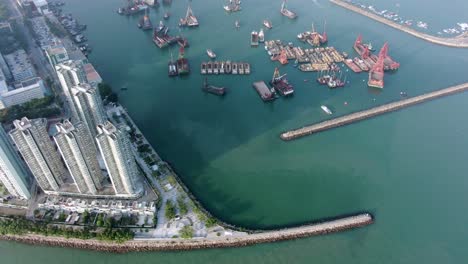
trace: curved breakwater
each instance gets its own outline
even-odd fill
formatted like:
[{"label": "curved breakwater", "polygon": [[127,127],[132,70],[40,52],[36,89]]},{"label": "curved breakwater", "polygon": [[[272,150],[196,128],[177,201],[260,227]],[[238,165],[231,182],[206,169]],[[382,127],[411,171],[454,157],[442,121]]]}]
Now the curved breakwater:
[{"label": "curved breakwater", "polygon": [[6,235],[0,236],[0,239],[25,243],[29,244],[72,248],[108,252],[121,253],[151,251],[164,251],[187,250],[232,247],[242,247],[256,244],[290,240],[324,234],[347,230],[368,225],[373,223],[373,218],[371,214],[367,213],[363,213],[357,215],[345,217],[320,223],[285,229],[238,236],[218,238],[168,239],[138,240],[128,241],[120,244],[95,240],[70,239],[62,237],[53,237],[38,235]]},{"label": "curved breakwater", "polygon": [[468,48],[468,34],[463,34],[453,38],[446,38],[438,37],[420,32],[416,30],[387,19],[378,15],[363,9],[355,6],[342,0],[330,0],[330,2],[354,12],[355,12],[387,25],[399,30],[407,33],[416,37],[435,44],[452,47],[461,48]]},{"label": "curved breakwater", "polygon": [[328,120],[307,126],[298,129],[285,132],[280,135],[280,139],[287,141],[331,129],[374,117],[386,113],[391,112],[420,103],[456,93],[462,92],[468,90],[468,83],[457,85],[418,96],[379,106],[377,107],[362,111],[357,112],[336,118]]}]

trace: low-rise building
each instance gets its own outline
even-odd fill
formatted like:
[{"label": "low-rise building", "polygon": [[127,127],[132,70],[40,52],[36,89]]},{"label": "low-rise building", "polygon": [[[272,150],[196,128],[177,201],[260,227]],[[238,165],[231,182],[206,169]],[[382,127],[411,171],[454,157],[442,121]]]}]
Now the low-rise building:
[{"label": "low-rise building", "polygon": [[59,45],[48,48],[45,52],[47,57],[53,69],[54,68],[55,70],[55,66],[58,64],[69,60],[68,54],[67,51],[64,46],[60,45]]},{"label": "low-rise building", "polygon": [[19,82],[30,79],[37,76],[34,68],[30,61],[30,60],[27,54],[24,49],[20,49],[12,53],[3,56],[9,68],[14,80],[17,82]]},{"label": "low-rise building", "polygon": [[33,99],[39,99],[44,97],[46,92],[45,87],[41,78],[35,77],[37,78],[33,78],[21,82],[15,83],[14,87],[10,87],[10,89],[2,90],[0,88],[0,109],[6,108],[8,107],[25,103]]}]

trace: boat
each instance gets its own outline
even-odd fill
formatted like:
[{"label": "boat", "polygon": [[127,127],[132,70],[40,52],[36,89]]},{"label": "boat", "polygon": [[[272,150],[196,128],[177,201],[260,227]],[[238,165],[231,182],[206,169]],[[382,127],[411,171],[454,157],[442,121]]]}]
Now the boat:
[{"label": "boat", "polygon": [[226,91],[227,90],[223,87],[219,87],[208,84],[207,78],[206,77],[204,83],[202,87],[203,91],[217,95],[221,96],[225,95]]},{"label": "boat", "polygon": [[244,63],[244,74],[250,74],[250,64],[248,63]]},{"label": "boat", "polygon": [[223,61],[219,62],[219,72],[220,74],[224,74],[225,72],[225,63],[226,62]]},{"label": "boat", "polygon": [[179,26],[195,27],[199,26],[199,23],[197,17],[194,15],[190,5],[189,5],[187,9],[186,15],[185,17],[180,19]]},{"label": "boat", "polygon": [[206,62],[202,62],[201,65],[201,74],[206,74],[207,72],[207,64]]},{"label": "boat", "polygon": [[293,19],[297,18],[297,14],[296,13],[291,11],[286,8],[286,0],[283,0],[280,11],[282,15],[287,17],[291,19]]},{"label": "boat", "polygon": [[179,50],[179,58],[177,61],[177,67],[179,75],[185,75],[190,73],[190,66],[188,61],[185,57],[185,52],[183,47],[182,46]]},{"label": "boat", "polygon": [[129,3],[126,7],[120,8],[118,9],[118,13],[122,15],[126,15],[128,16],[138,14],[138,13],[146,11],[148,8],[148,6],[146,4],[138,2],[129,1]]},{"label": "boat", "polygon": [[207,49],[206,51],[208,56],[213,59],[216,58],[216,54],[210,49]]},{"label": "boat", "polygon": [[228,60],[227,62],[226,60],[225,71],[227,74],[231,74],[232,72],[232,65],[231,61]]},{"label": "boat", "polygon": [[226,12],[236,12],[241,10],[241,1],[239,0],[229,0],[229,2],[225,5],[223,7]]},{"label": "boat", "polygon": [[171,59],[168,63],[168,74],[170,77],[177,76],[178,74],[177,63],[173,60],[172,53],[171,54]]},{"label": "boat", "polygon": [[163,17],[163,19],[168,20],[170,17],[170,13],[168,12],[166,12]]},{"label": "boat", "polygon": [[271,29],[272,28],[272,24],[269,20],[265,20],[264,19],[263,24],[266,28]]},{"label": "boat", "polygon": [[327,106],[323,105],[322,104],[321,108],[323,111],[329,115],[332,115],[333,113]]},{"label": "boat", "polygon": [[209,61],[211,62],[207,62],[207,74],[212,74],[213,72],[213,62]]},{"label": "boat", "polygon": [[253,86],[256,91],[263,101],[271,101],[275,99],[276,99],[276,95],[274,89],[269,89],[267,85],[266,85],[264,81],[258,81],[253,83]]},{"label": "boat", "polygon": [[362,44],[366,47],[367,47],[368,50],[374,52],[375,50],[372,45],[372,43],[368,42],[370,43],[364,44]]},{"label": "boat", "polygon": [[235,22],[235,26],[238,30],[240,28],[240,24],[239,20],[236,20]]},{"label": "boat", "polygon": [[233,62],[232,65],[232,74],[238,74],[238,72],[237,63]]},{"label": "boat", "polygon": [[[367,66],[363,60],[356,57],[353,60],[354,64],[358,66],[362,71],[369,71],[369,67]],[[346,64],[346,61],[345,62]]]},{"label": "boat", "polygon": [[237,65],[238,71],[238,73],[243,75],[244,73],[244,64],[241,62],[237,64],[238,66]]},{"label": "boat", "polygon": [[153,27],[152,23],[148,15],[147,9],[146,8],[145,14],[140,20],[139,24],[138,22],[138,27],[142,29],[143,30],[151,30]]},{"label": "boat", "polygon": [[276,90],[283,96],[293,95],[294,91],[293,86],[290,84],[286,78],[286,74],[282,75],[281,76],[279,70],[280,69],[276,68],[275,69],[272,80],[270,81],[270,85]]},{"label": "boat", "polygon": [[213,73],[215,74],[219,74],[219,64],[218,62],[214,62],[212,63],[213,67]]},{"label": "boat", "polygon": [[262,43],[265,42],[265,38],[263,29],[260,29],[259,33],[258,34],[258,42]]},{"label": "boat", "polygon": [[327,85],[332,78],[328,73],[328,70],[326,75],[325,73],[324,75],[323,71],[321,71],[318,78],[317,77],[317,82],[322,85]]},{"label": "boat", "polygon": [[251,33],[251,46],[258,46],[259,42],[258,33],[259,32],[253,31]]},{"label": "boat", "polygon": [[383,89],[384,87],[384,55],[382,52],[379,56],[377,61],[370,70],[369,73],[368,82],[368,86],[371,87]]},{"label": "boat", "polygon": [[359,66],[354,63],[352,59],[345,59],[344,62],[353,72],[358,73],[362,72],[362,70]]}]

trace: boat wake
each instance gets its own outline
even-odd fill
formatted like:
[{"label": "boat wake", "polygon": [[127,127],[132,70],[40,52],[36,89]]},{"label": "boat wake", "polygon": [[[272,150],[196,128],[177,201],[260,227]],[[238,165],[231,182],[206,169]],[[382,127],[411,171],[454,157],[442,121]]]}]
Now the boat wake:
[{"label": "boat wake", "polygon": [[319,0],[314,0],[312,1],[317,7],[322,8],[324,7],[319,3]]}]

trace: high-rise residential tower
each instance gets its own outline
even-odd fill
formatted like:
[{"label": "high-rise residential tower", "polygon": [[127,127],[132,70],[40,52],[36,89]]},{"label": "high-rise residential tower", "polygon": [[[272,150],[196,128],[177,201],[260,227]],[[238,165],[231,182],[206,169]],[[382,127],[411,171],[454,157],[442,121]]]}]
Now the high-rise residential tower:
[{"label": "high-rise residential tower", "polygon": [[65,169],[57,151],[47,132],[47,120],[42,118],[29,120],[29,119],[25,117],[20,120],[15,120],[13,123],[15,128],[9,132],[10,135],[33,175],[36,179],[40,187],[45,191],[58,191],[60,185],[64,183],[62,178],[65,173]]},{"label": "high-rise residential tower", "polygon": [[138,171],[135,159],[132,153],[129,138],[125,131],[118,129],[111,123],[108,121],[103,124],[98,126],[98,131],[99,133],[96,139],[98,146],[103,158],[116,194],[124,194],[131,195],[136,193],[135,183],[138,181]]},{"label": "high-rise residential tower", "polygon": [[81,85],[75,86],[71,89],[76,108],[80,119],[82,121],[86,124],[92,135],[94,138],[97,134],[97,126],[104,123],[106,119],[104,109],[100,95],[97,90],[86,83],[82,83]]},{"label": "high-rise residential tower", "polygon": [[31,197],[30,188],[30,179],[29,174],[24,164],[21,160],[19,156],[10,141],[2,126],[0,125],[0,181],[5,187],[11,195],[25,199],[29,199]]},{"label": "high-rise residential tower", "polygon": [[80,120],[77,108],[74,101],[72,97],[72,93],[71,88],[85,82],[86,82],[86,75],[83,69],[83,63],[80,61],[75,61],[69,60],[56,65],[55,69],[61,85],[63,92],[65,96],[67,105],[69,109],[72,122],[76,122]]},{"label": "high-rise residential tower", "polygon": [[58,133],[54,137],[60,153],[80,193],[87,194],[97,194],[97,191],[102,188],[101,182],[103,178],[97,158],[97,151],[89,130],[83,122],[79,122],[74,125],[67,120],[56,125]]}]

